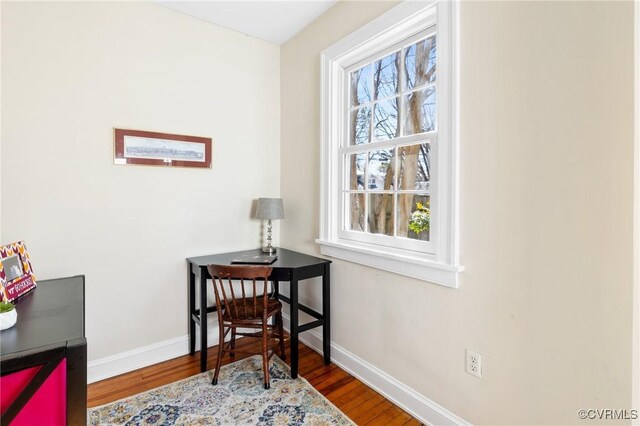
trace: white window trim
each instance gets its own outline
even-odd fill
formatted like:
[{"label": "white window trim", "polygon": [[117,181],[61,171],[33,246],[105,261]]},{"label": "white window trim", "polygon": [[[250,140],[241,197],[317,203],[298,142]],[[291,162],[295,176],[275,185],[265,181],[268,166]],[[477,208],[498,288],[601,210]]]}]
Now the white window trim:
[{"label": "white window trim", "polygon": [[[325,50],[321,55],[321,112],[320,237],[315,241],[320,244],[322,254],[455,288],[458,288],[458,275],[463,269],[459,261],[459,224],[458,201],[459,197],[458,106],[459,57],[458,32],[458,6],[456,1],[425,2],[415,1],[405,1]],[[435,254],[424,253],[387,247],[339,238],[340,173],[339,142],[346,118],[344,99],[345,88],[344,72],[348,67],[434,24],[437,7],[437,22],[438,64],[449,73],[438,72],[438,94],[439,110],[438,137],[441,142],[434,153],[438,169],[432,192],[437,195],[436,222],[432,229],[436,246]],[[385,40],[381,46],[379,34],[384,34]]]}]

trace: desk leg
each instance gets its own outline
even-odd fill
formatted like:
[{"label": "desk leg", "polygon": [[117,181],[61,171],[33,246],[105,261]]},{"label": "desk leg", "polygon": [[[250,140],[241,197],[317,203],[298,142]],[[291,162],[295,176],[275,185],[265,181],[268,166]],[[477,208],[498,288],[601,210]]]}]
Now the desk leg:
[{"label": "desk leg", "polygon": [[[273,298],[277,300],[279,299],[279,281],[275,280],[273,280],[272,283],[272,290]],[[276,327],[275,315],[272,319],[272,326]]]},{"label": "desk leg", "polygon": [[194,356],[195,350],[195,342],[196,338],[195,333],[195,326],[196,324],[193,316],[195,309],[195,275],[192,270],[192,266],[191,263],[188,263],[188,319],[189,349],[189,354]]},{"label": "desk leg", "polygon": [[296,277],[292,277],[290,283],[290,340],[291,376],[293,379],[297,378],[299,357],[298,350],[298,281]]},{"label": "desk leg", "polygon": [[323,304],[323,352],[325,365],[329,365],[331,361],[331,356],[330,352],[331,348],[330,325],[330,264],[326,263],[324,273],[322,278],[323,286],[323,298],[322,296]]},{"label": "desk leg", "polygon": [[201,267],[200,270],[200,332],[201,336],[200,367],[201,372],[205,372],[207,369],[207,301],[207,290],[206,292],[207,276],[206,267]]}]

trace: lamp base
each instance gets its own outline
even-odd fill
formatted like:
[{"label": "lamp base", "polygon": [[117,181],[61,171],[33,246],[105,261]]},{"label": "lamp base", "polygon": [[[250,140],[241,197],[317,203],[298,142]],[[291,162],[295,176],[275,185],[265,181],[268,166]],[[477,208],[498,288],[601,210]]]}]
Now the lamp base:
[{"label": "lamp base", "polygon": [[262,252],[268,254],[275,254],[276,252],[276,248],[270,245],[262,248]]}]

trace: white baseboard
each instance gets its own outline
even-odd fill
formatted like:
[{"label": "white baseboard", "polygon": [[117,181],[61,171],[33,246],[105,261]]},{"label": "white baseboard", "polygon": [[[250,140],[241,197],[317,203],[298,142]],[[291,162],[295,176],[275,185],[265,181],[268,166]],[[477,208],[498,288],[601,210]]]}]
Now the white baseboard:
[{"label": "white baseboard", "polygon": [[89,384],[157,363],[165,361],[188,353],[188,336],[183,336],[143,347],[123,352],[88,362],[87,378]]},{"label": "white baseboard", "polygon": [[[463,419],[426,397],[354,354],[339,345],[331,343],[332,362],[351,374],[424,423],[430,425],[471,425],[468,421]],[[92,383],[171,359],[188,354],[188,335],[178,337],[95,360],[88,363],[88,383]],[[317,352],[322,353],[322,335],[315,330],[311,330],[300,334],[300,340],[308,346]],[[208,336],[209,345],[218,341],[218,327],[211,327]],[[283,315],[285,328],[289,330],[289,315]],[[200,347],[198,337],[196,343],[196,350]]]},{"label": "white baseboard", "polygon": [[[92,383],[162,362],[188,354],[188,335],[184,335],[179,337],[123,352],[88,362],[87,382]],[[218,344],[219,332],[217,323],[208,323],[208,347]],[[196,351],[200,351],[200,344],[199,327],[196,327],[196,338],[195,347]],[[249,332],[253,330],[247,329],[239,329],[239,331]],[[226,341],[231,337],[228,334]]]},{"label": "white baseboard", "polygon": [[[188,334],[183,336],[163,341],[146,346],[123,352],[88,362],[87,382],[92,383],[122,374],[188,354],[189,353],[188,342]],[[218,342],[218,326],[212,327],[210,325],[208,336],[208,344],[210,345]],[[196,350],[200,349],[200,342],[199,335],[196,336]]]},{"label": "white baseboard", "polygon": [[[463,419],[384,372],[339,345],[331,343],[331,361],[384,396],[398,406],[422,422],[429,425],[470,425],[471,423]],[[314,329],[300,334],[299,340],[317,352],[322,354],[322,335]],[[290,322],[288,315],[283,315],[285,327],[288,331]]]}]

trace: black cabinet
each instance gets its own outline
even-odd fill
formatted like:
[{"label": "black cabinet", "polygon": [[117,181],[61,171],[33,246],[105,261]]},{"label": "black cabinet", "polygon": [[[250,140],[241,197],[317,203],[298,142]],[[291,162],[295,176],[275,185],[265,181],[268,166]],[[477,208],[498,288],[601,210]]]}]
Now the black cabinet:
[{"label": "black cabinet", "polygon": [[19,299],[16,303],[18,318],[15,326],[0,333],[0,382],[3,392],[0,424],[7,425],[35,424],[41,419],[46,419],[46,424],[86,425],[87,387],[87,346],[85,334],[84,275],[65,278],[39,281],[35,290]]}]

